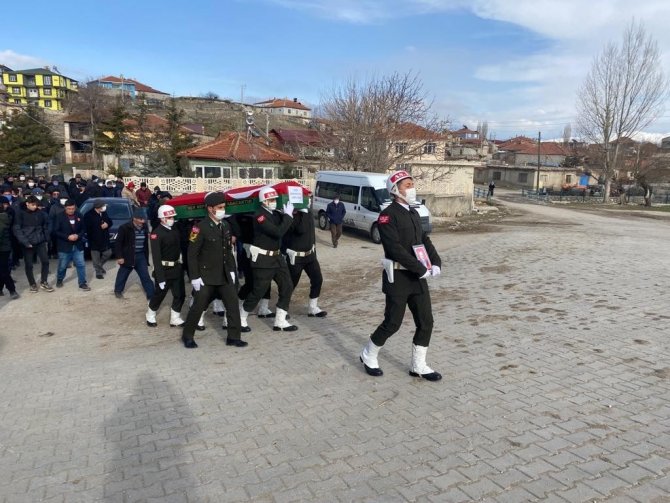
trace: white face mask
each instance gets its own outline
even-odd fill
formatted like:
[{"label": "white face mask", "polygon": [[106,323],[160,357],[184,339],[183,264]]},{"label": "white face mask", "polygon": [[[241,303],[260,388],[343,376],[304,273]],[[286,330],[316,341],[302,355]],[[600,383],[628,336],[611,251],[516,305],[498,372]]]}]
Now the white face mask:
[{"label": "white face mask", "polygon": [[221,210],[216,210],[215,215],[215,216],[218,220],[222,220],[225,218],[226,214],[225,208]]},{"label": "white face mask", "polygon": [[99,184],[98,182],[98,186],[102,187],[103,185],[104,184],[100,182]]},{"label": "white face mask", "polygon": [[272,201],[267,203],[267,207],[272,211],[276,210],[277,205],[276,201]]},{"label": "white face mask", "polygon": [[43,196],[41,195],[37,195],[35,196],[38,200],[42,200]]},{"label": "white face mask", "polygon": [[21,176],[19,179],[22,181],[26,180],[25,179],[25,177]]},{"label": "white face mask", "polygon": [[102,208],[101,206],[101,210],[102,212],[106,212],[107,210],[107,206],[103,206]]},{"label": "white face mask", "polygon": [[60,200],[60,204],[63,205],[64,205],[67,200],[68,199],[62,198]]},{"label": "white face mask", "polygon": [[33,182],[28,182],[28,186],[31,188],[35,186],[35,183]]},{"label": "white face mask", "polygon": [[409,204],[414,204],[416,201],[416,188],[409,188],[405,190],[405,193],[403,197],[404,198],[406,203]]},{"label": "white face mask", "polygon": [[337,204],[338,204],[340,200],[338,199],[334,199],[334,203]]},{"label": "white face mask", "polygon": [[170,228],[174,225],[175,220],[173,218],[171,219],[165,219],[164,222],[165,225]]}]

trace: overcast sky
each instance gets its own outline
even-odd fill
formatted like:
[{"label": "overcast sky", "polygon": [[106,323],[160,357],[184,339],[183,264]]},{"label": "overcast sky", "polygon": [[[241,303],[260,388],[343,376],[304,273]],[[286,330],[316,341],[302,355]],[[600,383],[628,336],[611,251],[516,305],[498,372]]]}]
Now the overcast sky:
[{"label": "overcast sky", "polygon": [[[119,0],[103,3],[74,0],[55,8],[52,2],[32,0],[30,11],[48,13],[48,21],[20,16],[3,20],[0,62],[16,70],[54,64],[64,74],[83,81],[106,75],[124,75],[176,96],[203,94],[210,91],[233,100],[258,101],[272,97],[296,98],[314,107],[331,88],[350,78],[363,78],[395,72],[417,71],[434,103],[434,111],[457,128],[464,124],[474,129],[478,122],[488,121],[490,134],[499,140],[522,134],[536,137],[539,130],[544,138],[561,138],[565,124],[574,123],[575,94],[593,59],[608,41],[619,41],[627,24],[635,17],[659,43],[666,71],[670,71],[670,0],[320,0],[194,0],[177,4],[154,0]],[[670,134],[670,106],[646,131],[658,138]]]}]

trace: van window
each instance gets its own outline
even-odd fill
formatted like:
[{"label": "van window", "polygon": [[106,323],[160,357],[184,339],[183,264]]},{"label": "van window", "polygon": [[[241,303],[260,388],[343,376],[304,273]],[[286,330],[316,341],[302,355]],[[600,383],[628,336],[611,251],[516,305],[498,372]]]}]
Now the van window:
[{"label": "van window", "polygon": [[319,182],[316,191],[316,196],[329,199],[333,199],[339,192],[341,201],[356,204],[358,203],[359,187],[357,186],[348,185],[331,182]]},{"label": "van window", "polygon": [[371,187],[363,187],[361,194],[361,206],[371,211],[376,212],[380,212],[380,206],[375,196],[375,190]]}]

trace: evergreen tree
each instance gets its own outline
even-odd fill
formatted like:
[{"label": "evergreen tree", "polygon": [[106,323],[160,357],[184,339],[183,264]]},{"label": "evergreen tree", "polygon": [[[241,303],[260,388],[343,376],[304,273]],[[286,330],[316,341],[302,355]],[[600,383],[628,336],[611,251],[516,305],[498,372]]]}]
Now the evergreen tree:
[{"label": "evergreen tree", "polygon": [[171,98],[166,116],[168,121],[167,140],[168,161],[171,169],[176,176],[180,176],[187,175],[188,165],[186,159],[180,159],[178,155],[181,151],[188,149],[196,145],[196,143],[191,133],[184,131],[182,127],[185,114],[183,110],[177,108],[176,101]]},{"label": "evergreen tree", "polygon": [[12,115],[6,123],[0,130],[0,163],[4,164],[6,168],[14,169],[22,165],[28,165],[32,166],[34,177],[34,165],[41,162],[47,162],[59,151],[62,146],[56,142],[50,129],[44,124],[44,112],[34,105],[30,105],[21,112]]},{"label": "evergreen tree", "polygon": [[119,102],[111,109],[110,116],[100,124],[95,134],[99,149],[104,152],[112,154],[116,156],[116,164],[118,169],[120,156],[127,151],[130,144],[130,140],[128,136],[128,127],[126,120],[130,117],[125,107],[122,103]]}]

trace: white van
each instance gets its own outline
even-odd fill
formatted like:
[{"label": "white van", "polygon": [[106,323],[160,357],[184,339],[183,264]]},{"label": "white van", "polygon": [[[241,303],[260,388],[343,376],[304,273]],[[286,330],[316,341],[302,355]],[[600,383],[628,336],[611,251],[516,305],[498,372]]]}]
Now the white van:
[{"label": "white van", "polygon": [[[321,171],[316,173],[316,184],[313,197],[313,210],[318,219],[318,225],[322,230],[328,228],[328,220],[326,216],[327,206],[338,193],[341,201],[345,205],[346,213],[343,225],[369,232],[373,242],[380,243],[381,239],[377,223],[380,211],[391,203],[391,197],[386,187],[387,174],[347,171]],[[425,232],[431,232],[430,211],[421,203],[416,208],[421,218],[422,227]]]}]

